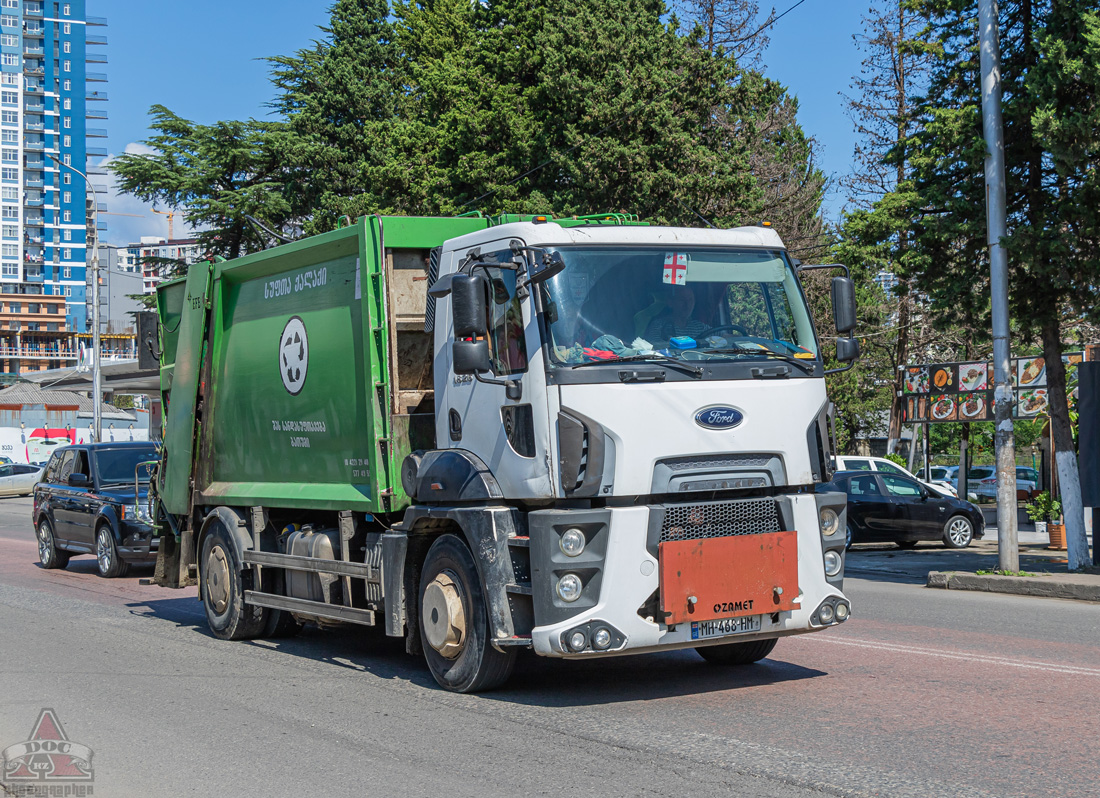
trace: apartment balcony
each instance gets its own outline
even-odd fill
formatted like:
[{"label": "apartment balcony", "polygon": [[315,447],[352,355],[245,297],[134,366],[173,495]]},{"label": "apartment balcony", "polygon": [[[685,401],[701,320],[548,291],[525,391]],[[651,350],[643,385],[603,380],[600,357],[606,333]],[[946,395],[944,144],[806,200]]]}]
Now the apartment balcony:
[{"label": "apartment balcony", "polygon": [[85,61],[88,64],[108,64],[108,59],[105,53],[95,51],[90,51],[87,55]]},{"label": "apartment balcony", "polygon": [[[5,346],[0,346],[0,358],[14,358],[28,360],[70,360],[74,361],[80,358],[74,350],[63,350],[47,347],[29,346],[25,345],[21,347]],[[28,332],[45,332],[43,331],[24,331],[24,335]]]},{"label": "apartment balcony", "polygon": [[44,142],[40,141],[28,141],[23,144],[24,150],[44,150],[45,146]]},{"label": "apartment balcony", "polygon": [[107,101],[108,99],[107,91],[91,91],[86,93],[85,97],[87,101]]},{"label": "apartment balcony", "polygon": [[40,197],[34,198],[27,197],[24,201],[24,206],[28,208],[42,208],[44,204],[43,198]]},{"label": "apartment balcony", "polygon": [[44,67],[34,67],[28,66],[24,68],[24,76],[44,76],[45,72]]},{"label": "apartment balcony", "polygon": [[91,16],[86,16],[86,25],[90,27],[97,26],[106,26],[109,20],[105,17]]},{"label": "apartment balcony", "polygon": [[107,82],[108,78],[106,73],[92,72],[87,72],[85,75],[86,82]]},{"label": "apartment balcony", "polygon": [[24,269],[24,280],[28,282],[42,282],[44,279],[44,274],[41,267],[26,266]]},{"label": "apartment balcony", "polygon": [[102,108],[91,107],[86,111],[85,118],[87,119],[108,120],[108,113],[106,109]]},{"label": "apartment balcony", "polygon": [[36,247],[40,249],[44,241],[43,236],[25,235],[24,240],[25,245],[29,247]]},{"label": "apartment balcony", "polygon": [[44,167],[44,162],[39,159],[27,159],[24,163],[24,168],[28,170],[36,170],[41,171]]},{"label": "apartment balcony", "polygon": [[108,154],[107,148],[97,147],[86,147],[86,155],[90,157],[106,157]]},{"label": "apartment balcony", "polygon": [[29,216],[24,219],[24,224],[28,226],[36,226],[40,227],[43,225],[44,221],[42,217],[29,217]]},{"label": "apartment balcony", "polygon": [[86,128],[86,137],[91,138],[106,138],[108,134],[106,129],[100,128]]},{"label": "apartment balcony", "polygon": [[23,90],[25,94],[38,95],[42,94],[42,88],[40,85],[33,83],[25,82],[24,85]]},{"label": "apartment balcony", "polygon": [[40,103],[26,103],[23,110],[27,113],[41,113],[45,111],[44,104]]},{"label": "apartment balcony", "polygon": [[44,180],[40,179],[32,179],[28,180],[25,180],[23,184],[25,188],[41,189],[44,188]]},{"label": "apartment balcony", "polygon": [[24,131],[40,132],[45,130],[44,124],[40,122],[37,123],[25,122],[24,127]]},{"label": "apartment balcony", "polygon": [[41,19],[43,16],[43,9],[41,4],[36,4],[28,3],[24,5],[23,13],[24,19],[35,18]]},{"label": "apartment balcony", "polygon": [[[100,166],[92,166],[85,170],[87,175],[92,176],[109,176],[109,172],[107,169]],[[97,192],[101,190],[101,189],[97,187]],[[106,192],[106,189],[102,190]]]},{"label": "apartment balcony", "polygon": [[28,45],[24,47],[24,56],[31,57],[41,57],[45,55],[44,47],[33,45]]},{"label": "apartment balcony", "polygon": [[98,34],[86,34],[85,39],[87,45],[108,45],[107,36]]},{"label": "apartment balcony", "polygon": [[23,33],[24,38],[34,38],[39,39],[44,38],[45,28],[40,25],[34,25],[24,24]]}]

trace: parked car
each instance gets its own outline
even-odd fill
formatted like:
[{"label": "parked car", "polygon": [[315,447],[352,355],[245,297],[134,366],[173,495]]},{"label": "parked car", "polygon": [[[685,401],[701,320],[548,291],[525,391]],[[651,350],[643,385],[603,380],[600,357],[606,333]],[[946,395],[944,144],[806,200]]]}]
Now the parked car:
[{"label": "parked car", "polygon": [[45,568],[65,568],[73,554],[94,554],[99,572],[104,577],[123,576],[131,563],[151,562],[156,558],[158,542],[144,508],[151,471],[148,463],[160,458],[156,445],[148,442],[66,445],[54,451],[39,484],[35,486],[33,513],[41,565]]},{"label": "parked car", "polygon": [[0,496],[24,496],[29,495],[33,492],[35,484],[40,480],[43,469],[37,466],[21,464],[2,464],[0,468]]},{"label": "parked car", "polygon": [[936,481],[925,482],[902,467],[884,458],[866,457],[837,456],[836,461],[838,471],[856,470],[871,471],[901,475],[934,489],[938,492],[953,497],[957,495],[954,486],[949,483]]},{"label": "parked car", "polygon": [[[995,501],[997,484],[996,469],[994,465],[972,466],[967,475],[968,493],[975,495],[978,501]],[[1018,492],[1022,491],[1026,492],[1029,499],[1034,497],[1039,492],[1039,473],[1031,467],[1016,466],[1016,488]]]},{"label": "parked car", "polygon": [[979,508],[969,502],[937,494],[917,481],[900,475],[862,471],[848,471],[835,474],[831,483],[818,486],[820,492],[841,491],[847,493],[847,544],[867,542],[893,541],[901,548],[911,548],[922,540],[941,540],[948,548],[965,548],[984,531],[984,518]]}]

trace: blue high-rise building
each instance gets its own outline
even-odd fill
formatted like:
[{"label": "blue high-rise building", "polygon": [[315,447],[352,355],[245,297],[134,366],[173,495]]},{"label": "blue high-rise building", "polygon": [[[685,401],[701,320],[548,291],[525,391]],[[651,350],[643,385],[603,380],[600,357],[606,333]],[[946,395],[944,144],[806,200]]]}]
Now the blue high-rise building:
[{"label": "blue high-rise building", "polygon": [[105,19],[86,16],[85,0],[0,0],[0,375],[75,363],[74,334],[87,331],[87,264],[90,260],[91,203],[96,201],[82,177],[67,166],[89,173],[88,159],[106,156],[104,123],[105,77]]}]

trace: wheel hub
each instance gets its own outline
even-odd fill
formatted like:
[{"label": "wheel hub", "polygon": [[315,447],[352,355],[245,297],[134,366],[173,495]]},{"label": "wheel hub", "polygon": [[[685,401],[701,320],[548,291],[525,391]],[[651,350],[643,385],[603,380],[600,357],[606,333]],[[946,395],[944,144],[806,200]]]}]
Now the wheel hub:
[{"label": "wheel hub", "polygon": [[449,659],[457,657],[461,652],[467,635],[465,611],[461,587],[450,573],[444,572],[436,576],[425,588],[423,607],[425,635],[429,644],[442,656]]},{"label": "wheel hub", "polygon": [[108,534],[101,529],[97,537],[97,555],[102,572],[108,570],[111,565],[111,551],[109,542],[106,536]]},{"label": "wheel hub", "polygon": [[48,564],[51,555],[50,546],[50,539],[49,530],[45,523],[39,525],[38,534],[38,545],[40,557],[43,564]]},{"label": "wheel hub", "polygon": [[225,552],[220,546],[215,546],[210,552],[208,557],[205,578],[205,588],[207,597],[217,613],[223,613],[228,605],[230,572]]}]

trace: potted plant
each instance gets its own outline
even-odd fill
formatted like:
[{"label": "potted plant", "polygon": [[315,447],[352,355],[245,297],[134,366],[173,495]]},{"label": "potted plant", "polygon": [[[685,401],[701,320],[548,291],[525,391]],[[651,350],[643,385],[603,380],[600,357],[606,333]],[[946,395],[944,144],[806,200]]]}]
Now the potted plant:
[{"label": "potted plant", "polygon": [[1061,516],[1061,504],[1059,500],[1052,497],[1048,491],[1043,491],[1024,507],[1029,517],[1036,525],[1036,531],[1046,531],[1050,539],[1049,548],[1059,550],[1067,549],[1064,525],[1060,524]]}]

